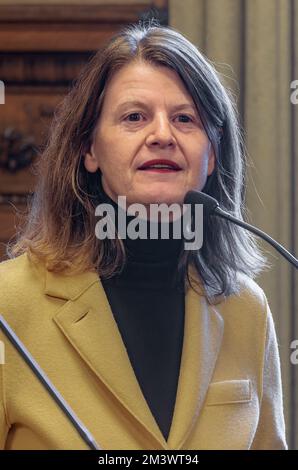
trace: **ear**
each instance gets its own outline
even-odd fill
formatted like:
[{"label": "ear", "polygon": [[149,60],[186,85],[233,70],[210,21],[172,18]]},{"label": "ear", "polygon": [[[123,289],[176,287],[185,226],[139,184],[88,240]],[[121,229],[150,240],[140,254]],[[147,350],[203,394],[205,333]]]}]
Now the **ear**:
[{"label": "ear", "polygon": [[214,170],[215,166],[215,156],[214,152],[213,147],[210,142],[210,149],[208,159],[208,176],[210,176]]},{"label": "ear", "polygon": [[87,171],[94,173],[99,169],[99,167],[97,159],[95,155],[94,148],[93,144],[92,144],[89,152],[86,153],[84,157],[84,165]]}]

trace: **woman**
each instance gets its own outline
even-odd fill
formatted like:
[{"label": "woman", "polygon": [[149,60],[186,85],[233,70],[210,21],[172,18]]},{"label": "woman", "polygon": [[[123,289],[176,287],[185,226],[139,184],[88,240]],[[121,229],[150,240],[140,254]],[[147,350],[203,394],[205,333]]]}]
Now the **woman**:
[{"label": "woman", "polygon": [[[241,229],[218,218],[204,219],[204,242],[200,249],[186,251],[183,241],[173,235],[174,218],[169,224],[170,236],[145,239],[97,237],[95,209],[101,203],[109,204],[119,214],[126,210],[118,204],[118,196],[125,196],[127,205],[144,204],[149,225],[151,203],[182,204],[187,190],[201,190],[215,197],[223,208],[240,218],[244,218],[244,157],[234,107],[214,68],[188,40],[175,30],[152,23],[129,26],[93,57],[57,113],[48,144],[41,158],[39,182],[25,229],[11,251],[11,259],[1,264],[1,313],[103,449],[286,449],[278,348],[271,314],[264,292],[252,279],[267,265],[253,237]],[[3,334],[6,362],[2,364],[1,447],[7,449],[84,449],[88,446]],[[163,221],[155,221],[160,232]],[[129,213],[126,223],[132,222]]]}]

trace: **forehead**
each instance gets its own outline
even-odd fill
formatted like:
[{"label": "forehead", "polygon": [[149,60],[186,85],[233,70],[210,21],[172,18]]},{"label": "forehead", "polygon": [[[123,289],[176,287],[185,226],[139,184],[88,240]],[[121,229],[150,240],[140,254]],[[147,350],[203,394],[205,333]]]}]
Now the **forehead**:
[{"label": "forehead", "polygon": [[124,66],[119,70],[114,73],[107,85],[105,96],[105,100],[109,100],[111,104],[116,105],[124,98],[139,98],[146,97],[158,100],[165,98],[177,100],[179,98],[183,99],[193,104],[192,98],[186,89],[179,75],[173,70],[165,66],[150,64],[147,62],[134,62]]}]

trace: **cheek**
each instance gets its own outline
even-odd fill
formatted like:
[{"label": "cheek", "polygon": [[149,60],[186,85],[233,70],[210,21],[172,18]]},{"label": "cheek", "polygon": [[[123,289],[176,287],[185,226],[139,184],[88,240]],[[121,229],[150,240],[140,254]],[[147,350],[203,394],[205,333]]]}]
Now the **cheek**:
[{"label": "cheek", "polygon": [[103,172],[109,168],[113,163],[113,154],[114,154],[113,150],[110,145],[106,142],[101,141],[100,144],[98,142],[95,148],[95,153],[99,168]]},{"label": "cheek", "polygon": [[125,139],[115,138],[115,135],[110,138],[106,138],[101,140],[100,145],[98,144],[96,149],[96,153],[98,161],[103,167],[113,167],[113,171],[117,171],[121,168],[127,166],[132,159],[134,154],[133,151],[133,147],[132,143],[125,141]]},{"label": "cheek", "polygon": [[189,164],[193,171],[199,172],[199,171],[203,170],[208,167],[209,153],[210,148],[209,147],[209,143],[204,144],[195,145],[188,151],[188,156]]},{"label": "cheek", "polygon": [[198,146],[194,149],[189,160],[191,180],[192,184],[202,186],[203,185],[208,175],[208,167],[209,157],[208,159],[209,151],[208,152],[209,147],[208,144],[198,151]]}]

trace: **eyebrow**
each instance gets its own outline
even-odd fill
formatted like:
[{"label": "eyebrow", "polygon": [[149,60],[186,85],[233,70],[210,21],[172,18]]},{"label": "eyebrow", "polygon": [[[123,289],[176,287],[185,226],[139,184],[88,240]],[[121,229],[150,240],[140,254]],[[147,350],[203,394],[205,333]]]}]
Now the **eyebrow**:
[{"label": "eyebrow", "polygon": [[[120,104],[116,107],[116,111],[120,111],[124,108],[128,106],[139,106],[145,108],[149,106],[145,103],[139,100],[129,100]],[[193,105],[189,103],[181,103],[181,104],[173,106],[173,110],[176,111],[177,111],[188,108],[192,109],[196,114],[197,112],[197,110],[194,105]]]}]

